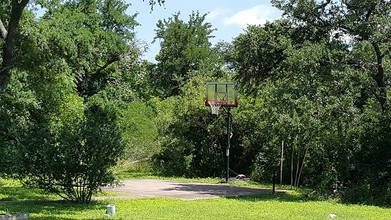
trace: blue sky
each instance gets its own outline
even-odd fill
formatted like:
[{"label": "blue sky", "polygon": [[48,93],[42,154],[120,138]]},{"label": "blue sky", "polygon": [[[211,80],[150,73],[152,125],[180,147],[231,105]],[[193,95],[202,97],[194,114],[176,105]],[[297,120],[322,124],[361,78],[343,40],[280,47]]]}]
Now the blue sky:
[{"label": "blue sky", "polygon": [[166,0],[165,6],[155,6],[153,11],[151,11],[147,0],[127,0],[131,5],[126,13],[133,14],[138,13],[136,20],[142,25],[136,28],[136,36],[139,40],[144,42],[148,45],[149,49],[146,53],[144,58],[153,61],[155,56],[159,51],[159,42],[151,43],[155,35],[154,29],[156,28],[156,24],[159,19],[164,19],[170,17],[175,13],[179,11],[183,20],[187,21],[192,11],[198,11],[202,14],[209,13],[207,17],[207,22],[211,23],[214,29],[218,29],[212,33],[215,37],[212,42],[224,41],[231,42],[233,38],[244,32],[248,24],[263,24],[267,21],[275,20],[281,16],[281,11],[272,7],[269,0]]}]

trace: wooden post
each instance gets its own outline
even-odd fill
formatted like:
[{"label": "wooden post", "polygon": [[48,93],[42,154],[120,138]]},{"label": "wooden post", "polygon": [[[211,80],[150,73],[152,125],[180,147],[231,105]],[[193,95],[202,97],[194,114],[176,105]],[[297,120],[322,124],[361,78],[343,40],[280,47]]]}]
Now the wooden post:
[{"label": "wooden post", "polygon": [[272,194],[274,195],[275,194],[275,190],[276,176],[276,170],[273,170],[273,183]]},{"label": "wooden post", "polygon": [[283,169],[284,153],[284,141],[283,139],[281,146],[281,153],[280,168],[280,184],[282,184],[283,180]]}]

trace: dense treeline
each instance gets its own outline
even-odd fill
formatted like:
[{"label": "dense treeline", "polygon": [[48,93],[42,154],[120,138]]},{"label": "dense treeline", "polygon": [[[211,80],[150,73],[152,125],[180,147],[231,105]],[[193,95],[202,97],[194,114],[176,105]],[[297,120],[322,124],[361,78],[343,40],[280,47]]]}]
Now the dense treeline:
[{"label": "dense treeline", "polygon": [[[138,110],[145,109],[143,114],[136,115],[133,109],[137,101],[136,85],[145,68],[143,66],[144,61],[140,60],[141,50],[137,44],[133,30],[137,23],[134,15],[124,14],[129,5],[121,1],[112,0],[102,1],[39,1],[33,2],[44,9],[43,15],[37,17],[33,8],[23,10],[24,1],[12,1],[1,2],[0,14],[2,38],[0,40],[2,51],[0,116],[0,151],[2,156],[0,169],[2,176],[9,176],[19,178],[25,183],[56,193],[66,199],[76,201],[89,201],[93,192],[97,190],[100,185],[115,180],[111,169],[124,154],[134,152],[132,142],[137,141],[127,135],[142,128],[145,124],[134,124],[138,121],[130,120],[135,116],[148,117],[148,109],[143,103]],[[144,138],[139,136],[139,144],[147,143],[151,137]],[[22,10],[21,16],[16,16]]]},{"label": "dense treeline", "polygon": [[[58,3],[42,1],[36,2],[46,9],[44,15],[38,18],[32,9],[24,9],[17,29],[11,25],[13,9],[24,1],[4,1],[0,8],[2,58],[0,113],[0,151],[2,155],[0,170],[2,176],[19,178],[26,183],[55,192],[67,199],[87,202],[99,185],[113,180],[111,169],[120,159],[130,161],[150,159],[155,172],[164,175],[196,177],[224,177],[224,155],[226,144],[226,116],[223,110],[219,116],[212,115],[204,103],[206,81],[237,81],[240,92],[239,107],[232,110],[233,118],[233,134],[231,142],[231,174],[243,173],[258,181],[270,180],[269,164],[282,164],[281,181],[296,187],[304,185],[312,189],[318,196],[337,196],[350,202],[391,204],[391,113],[389,103],[391,31],[391,3],[382,0],[346,1],[335,3],[331,1],[294,1],[274,0],[273,4],[285,12],[284,18],[261,26],[250,26],[232,42],[210,43],[214,29],[205,19],[206,15],[194,12],[186,20],[182,20],[179,13],[159,21],[155,31],[161,49],[154,64],[141,59],[142,50],[133,31],[137,23],[137,16],[124,14],[129,5],[117,0],[95,2],[79,0]],[[13,31],[11,44],[7,30]],[[11,65],[8,54],[12,54]]]}]

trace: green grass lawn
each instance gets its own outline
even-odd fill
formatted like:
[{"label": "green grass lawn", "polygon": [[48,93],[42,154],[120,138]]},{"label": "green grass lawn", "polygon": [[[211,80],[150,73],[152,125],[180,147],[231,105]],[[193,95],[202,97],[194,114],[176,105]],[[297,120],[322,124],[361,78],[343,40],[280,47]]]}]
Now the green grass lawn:
[{"label": "green grass lawn", "polygon": [[[391,219],[391,209],[372,206],[348,205],[341,204],[336,201],[312,201],[306,199],[299,193],[253,196],[185,201],[176,199],[155,198],[124,200],[116,200],[94,201],[89,204],[76,204],[59,201],[48,200],[56,197],[53,195],[40,194],[38,190],[23,188],[15,182],[8,182],[0,181],[3,183],[0,189],[0,214],[25,212],[29,213],[31,219],[142,219],[258,219],[328,219],[329,214],[336,214],[338,219]],[[105,218],[105,212],[107,204],[115,204],[117,213],[115,217]]]},{"label": "green grass lawn", "polygon": [[391,215],[391,209],[380,208],[371,206],[345,205],[330,201],[309,201],[297,200],[280,195],[280,196],[243,197],[235,198],[228,198],[185,201],[174,199],[165,199],[161,198],[147,199],[96,201],[89,204],[74,204],[62,202],[44,201],[24,201],[0,202],[0,211],[9,213],[22,212],[29,212],[31,219],[108,219],[104,216],[107,204],[116,204],[117,215],[111,219],[328,219],[328,215],[332,213],[337,215],[337,219],[390,219]]}]

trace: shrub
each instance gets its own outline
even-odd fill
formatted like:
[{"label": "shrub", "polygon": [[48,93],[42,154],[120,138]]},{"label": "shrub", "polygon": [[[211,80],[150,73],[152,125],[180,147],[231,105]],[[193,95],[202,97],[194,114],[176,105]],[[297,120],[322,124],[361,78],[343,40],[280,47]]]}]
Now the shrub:
[{"label": "shrub", "polygon": [[48,126],[51,122],[35,124],[36,128],[31,130],[29,143],[24,143],[24,147],[21,151],[22,159],[24,163],[24,172],[22,176],[23,180],[29,185],[33,185],[50,192],[54,192],[66,200],[81,202],[89,202],[93,193],[97,191],[100,185],[114,181],[110,168],[116,164],[117,160],[123,152],[124,146],[122,142],[120,130],[117,121],[117,112],[113,105],[99,97],[94,97],[89,102],[85,110],[83,115],[75,116],[66,122],[55,131],[51,131]]}]

